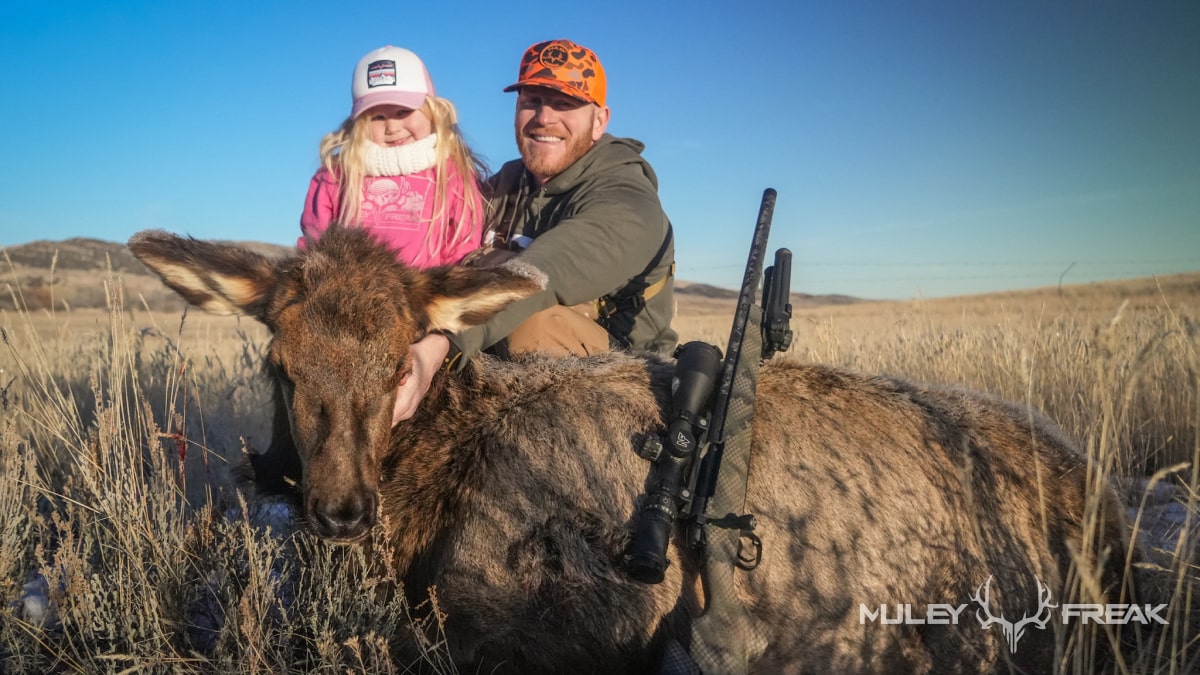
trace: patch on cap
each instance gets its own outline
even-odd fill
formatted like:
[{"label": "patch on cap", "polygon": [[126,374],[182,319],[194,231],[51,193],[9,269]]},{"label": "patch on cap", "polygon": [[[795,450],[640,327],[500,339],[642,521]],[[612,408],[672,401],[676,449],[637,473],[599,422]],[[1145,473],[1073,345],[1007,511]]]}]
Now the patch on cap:
[{"label": "patch on cap", "polygon": [[569,56],[567,49],[562,45],[558,43],[551,43],[542,50],[539,56],[540,62],[549,68],[555,68],[563,66],[567,63]]},{"label": "patch on cap", "polygon": [[397,72],[395,60],[377,60],[369,64],[367,70],[367,84],[368,88],[372,88],[380,86],[394,86],[397,82]]}]

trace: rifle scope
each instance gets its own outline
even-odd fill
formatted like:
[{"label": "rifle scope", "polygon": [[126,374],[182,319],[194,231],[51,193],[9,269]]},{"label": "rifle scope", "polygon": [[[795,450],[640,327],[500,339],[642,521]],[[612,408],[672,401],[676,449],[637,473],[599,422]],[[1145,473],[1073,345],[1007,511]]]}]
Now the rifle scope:
[{"label": "rifle scope", "polygon": [[666,433],[665,452],[659,455],[652,470],[647,492],[625,562],[627,572],[636,580],[652,584],[661,583],[669,562],[666,556],[669,540],[678,512],[684,484],[683,477],[707,424],[706,416],[716,381],[720,374],[722,356],[719,348],[707,343],[695,341],[681,346],[676,352],[676,369],[672,384],[672,400]]}]

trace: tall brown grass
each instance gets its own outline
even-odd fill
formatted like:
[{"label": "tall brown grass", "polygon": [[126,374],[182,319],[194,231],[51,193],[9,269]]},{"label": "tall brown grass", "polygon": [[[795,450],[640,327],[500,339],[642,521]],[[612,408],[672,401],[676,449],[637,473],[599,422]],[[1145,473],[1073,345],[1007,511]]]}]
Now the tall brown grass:
[{"label": "tall brown grass", "polygon": [[[285,671],[400,672],[417,663],[436,672],[451,672],[435,602],[412,608],[394,591],[393,576],[358,550],[330,549],[294,532],[290,512],[278,501],[245,502],[233,488],[227,471],[243,452],[268,443],[268,388],[258,371],[267,334],[258,324],[203,315],[158,315],[125,298],[118,280],[108,280],[109,310],[22,310],[0,313],[0,591],[0,672],[281,672]],[[791,358],[980,388],[1049,413],[1089,452],[1092,481],[1117,480],[1135,509],[1138,540],[1155,549],[1141,566],[1170,601],[1171,625],[1164,633],[1139,635],[1122,653],[1119,669],[1142,672],[1193,672],[1197,667],[1192,526],[1200,451],[1200,323],[1200,291],[1195,283],[1167,281],[1061,291],[797,310]],[[683,307],[678,322],[682,340],[704,339],[724,346],[731,315],[709,304],[704,312]],[[1109,639],[1100,633],[1063,636],[1063,655],[1087,653],[1089,640]],[[1074,659],[1072,670],[1086,673],[1087,659]],[[1172,505],[1187,516],[1162,519]],[[1090,570],[1081,569],[1076,584],[1087,585]]]}]

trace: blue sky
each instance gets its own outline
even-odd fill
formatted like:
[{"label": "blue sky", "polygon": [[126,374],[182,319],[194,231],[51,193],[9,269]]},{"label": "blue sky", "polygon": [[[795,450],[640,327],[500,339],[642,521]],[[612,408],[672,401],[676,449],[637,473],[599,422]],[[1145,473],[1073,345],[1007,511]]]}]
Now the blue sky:
[{"label": "blue sky", "polygon": [[612,133],[640,138],[659,176],[661,198],[676,227],[679,277],[729,287],[738,286],[762,189],[773,186],[780,193],[770,245],[794,252],[793,290],[881,298],[933,297],[1058,283],[1142,276],[1200,269],[1200,2],[1047,2],[963,0],[938,2],[688,2],[528,3],[136,2],[86,3],[7,0],[0,7],[0,119],[8,155],[0,167],[0,246],[81,236],[122,242],[141,228],[161,228],[207,238],[293,243],[319,140],[350,112],[350,73],[361,54],[388,43],[408,47],[424,57],[440,94],[455,101],[466,138],[494,169],[516,154],[511,130],[514,96],[500,90],[515,79],[521,53],[532,42],[564,36],[595,49],[607,69]]}]

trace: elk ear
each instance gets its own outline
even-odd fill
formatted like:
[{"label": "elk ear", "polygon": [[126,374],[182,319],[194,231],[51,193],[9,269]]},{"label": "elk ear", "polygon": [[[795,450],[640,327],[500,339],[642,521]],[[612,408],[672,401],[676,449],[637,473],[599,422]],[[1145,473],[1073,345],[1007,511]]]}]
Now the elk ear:
[{"label": "elk ear", "polygon": [[265,297],[274,280],[273,264],[265,257],[237,247],[182,237],[159,230],[147,230],[135,234],[127,243],[132,253],[189,303],[214,314],[246,314],[263,320]]},{"label": "elk ear", "polygon": [[486,268],[473,268],[456,266],[433,268],[427,272],[431,297],[426,309],[430,330],[457,332],[484,322],[513,302],[529,297],[545,289],[546,275],[533,266],[513,258],[501,266]]}]

